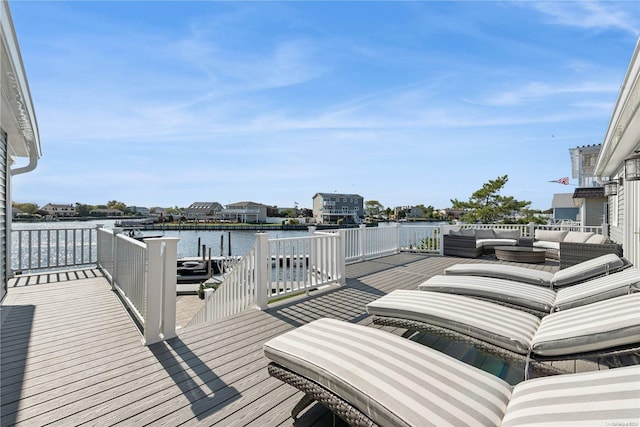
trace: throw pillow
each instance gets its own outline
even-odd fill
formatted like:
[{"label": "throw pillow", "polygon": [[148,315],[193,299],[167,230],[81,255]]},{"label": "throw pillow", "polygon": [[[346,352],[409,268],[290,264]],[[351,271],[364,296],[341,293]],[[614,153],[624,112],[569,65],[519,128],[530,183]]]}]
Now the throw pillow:
[{"label": "throw pillow", "polygon": [[476,229],[475,231],[475,235],[476,239],[491,239],[496,238],[492,229]]}]

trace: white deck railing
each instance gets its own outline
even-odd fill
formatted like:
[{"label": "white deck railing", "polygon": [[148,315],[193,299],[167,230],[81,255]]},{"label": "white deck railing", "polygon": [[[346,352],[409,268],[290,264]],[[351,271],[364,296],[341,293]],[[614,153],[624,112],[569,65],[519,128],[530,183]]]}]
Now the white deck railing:
[{"label": "white deck railing", "polygon": [[97,256],[96,247],[96,228],[62,228],[60,229],[45,229],[11,230],[11,270],[15,274],[54,268],[58,269],[62,268],[84,266],[96,263]]},{"label": "white deck railing", "polygon": [[98,265],[102,268],[112,287],[119,295],[133,316],[143,328],[143,343],[147,345],[174,337],[176,316],[176,296],[177,238],[152,238],[139,241],[109,229],[97,228]]},{"label": "white deck railing", "polygon": [[[404,251],[437,254],[442,254],[442,236],[455,226],[442,224],[430,226],[394,226],[364,227],[317,232],[311,227],[312,235],[295,238],[268,239],[266,234],[258,234],[254,247],[226,274],[223,283],[215,290],[205,290],[206,300],[203,310],[195,316],[190,325],[222,318],[255,307],[262,309],[275,300],[302,293],[325,285],[344,283],[345,264],[389,255]],[[175,335],[176,255],[178,238],[147,239],[141,242],[105,228],[94,229],[46,230],[20,230],[11,235],[16,241],[12,251],[12,266],[29,265],[33,269],[97,263],[144,329],[144,343],[149,344]],[[533,236],[536,229],[586,231],[605,234],[603,226],[581,226],[573,223],[549,225],[519,224],[475,224],[462,226],[473,228],[519,229],[522,236]]]},{"label": "white deck railing", "polygon": [[255,244],[215,290],[206,288],[203,309],[191,320],[190,325],[204,323],[244,311],[251,307],[266,308],[268,303],[280,298],[303,293],[321,286],[332,284],[342,284],[344,280],[344,255],[343,242],[339,233],[320,233],[296,238],[268,239],[267,234],[259,233]]}]

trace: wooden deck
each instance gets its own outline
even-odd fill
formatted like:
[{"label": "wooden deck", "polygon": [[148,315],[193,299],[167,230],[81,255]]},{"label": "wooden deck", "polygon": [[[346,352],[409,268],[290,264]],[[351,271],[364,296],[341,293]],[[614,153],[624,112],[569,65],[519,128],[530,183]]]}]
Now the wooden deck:
[{"label": "wooden deck", "polygon": [[[265,311],[252,310],[209,325],[181,329],[177,338],[148,347],[142,345],[139,331],[98,269],[76,274],[43,275],[11,283],[8,295],[2,306],[1,365],[1,425],[114,425],[198,425],[313,426],[334,425],[333,416],[319,404],[314,405],[294,423],[288,413],[302,395],[292,387],[268,376],[262,344],[269,339],[318,318],[329,317],[372,326],[364,305],[395,289],[415,289],[418,284],[452,264],[463,262],[496,261],[401,254],[347,266],[347,283],[299,300],[284,302]],[[513,382],[518,382],[522,374],[521,370],[480,354],[470,355],[467,347],[418,335],[417,340],[440,349]],[[530,265],[529,267],[553,271],[558,267],[553,264]]]}]

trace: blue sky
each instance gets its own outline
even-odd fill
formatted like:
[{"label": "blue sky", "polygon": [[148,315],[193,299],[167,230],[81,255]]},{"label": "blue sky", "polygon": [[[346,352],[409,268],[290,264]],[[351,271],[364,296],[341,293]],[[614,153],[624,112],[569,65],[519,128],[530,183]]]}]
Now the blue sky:
[{"label": "blue sky", "polygon": [[532,208],[549,209],[553,194],[575,189],[548,181],[571,175],[570,147],[602,143],[623,78],[640,32],[640,7],[636,1],[526,1],[287,2],[9,1],[37,115],[43,154],[36,171],[13,179],[13,199],[18,202],[103,204],[112,199],[139,206],[187,206],[195,201],[217,201],[224,204],[248,200],[272,205],[310,207],[315,192],[357,193],[386,207],[421,204],[444,208],[455,198],[465,200],[486,181],[508,174],[509,180],[502,193],[532,202]]}]

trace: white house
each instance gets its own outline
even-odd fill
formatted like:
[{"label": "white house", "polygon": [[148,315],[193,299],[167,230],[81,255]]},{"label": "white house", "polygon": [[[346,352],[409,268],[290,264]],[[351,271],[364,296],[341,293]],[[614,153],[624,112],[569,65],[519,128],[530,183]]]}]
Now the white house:
[{"label": "white house", "polygon": [[0,300],[4,299],[7,289],[7,281],[10,270],[11,223],[11,181],[14,176],[31,171],[36,167],[41,154],[39,135],[35,112],[19,47],[7,0],[0,3],[0,90],[1,98],[0,123],[0,281]]},{"label": "white house", "polygon": [[58,217],[72,217],[76,215],[76,210],[73,204],[55,204],[49,203],[40,209],[46,212],[50,215]]},{"label": "white house", "polygon": [[640,266],[640,40],[639,38],[618,96],[595,168],[595,175],[604,183],[605,194],[608,198],[608,213],[610,238],[623,246],[624,256],[636,266]]},{"label": "white house", "polygon": [[262,204],[249,201],[244,201],[227,205],[226,208],[220,211],[220,217],[225,220],[227,220],[245,223],[265,223],[267,218],[267,210],[268,206]]}]

